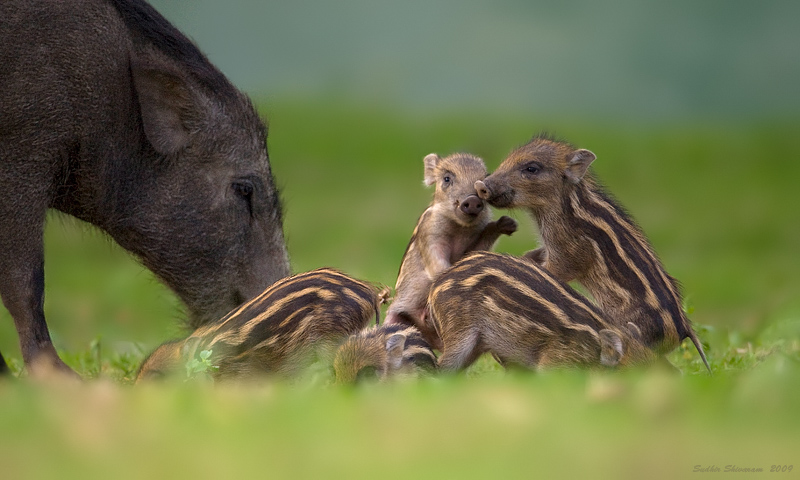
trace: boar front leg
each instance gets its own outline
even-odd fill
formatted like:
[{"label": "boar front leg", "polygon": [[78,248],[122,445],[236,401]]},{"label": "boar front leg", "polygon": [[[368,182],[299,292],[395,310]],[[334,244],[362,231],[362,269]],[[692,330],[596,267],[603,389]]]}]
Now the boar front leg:
[{"label": "boar front leg", "polygon": [[5,361],[5,360],[2,355],[2,353],[0,353],[0,376],[7,375],[9,372],[9,368]]},{"label": "boar front leg", "polygon": [[[44,296],[44,255],[42,226],[44,222],[46,207],[39,202],[29,202],[29,206],[13,202],[4,202],[4,205],[15,205],[14,209],[8,208],[0,209],[0,218],[3,232],[0,242],[0,295],[4,304],[13,318],[18,335],[23,359],[29,373],[33,376],[46,376],[57,372],[66,373],[71,376],[77,376],[58,356],[51,340],[46,322],[43,308]],[[3,188],[4,193],[16,191],[16,188]],[[4,184],[6,179],[0,179],[0,185]]]}]

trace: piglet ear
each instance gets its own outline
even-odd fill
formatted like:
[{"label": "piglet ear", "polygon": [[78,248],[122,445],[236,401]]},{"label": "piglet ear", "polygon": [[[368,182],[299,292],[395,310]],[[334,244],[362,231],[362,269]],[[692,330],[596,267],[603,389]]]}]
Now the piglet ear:
[{"label": "piglet ear", "polygon": [[572,184],[577,184],[582,179],[592,162],[596,159],[596,155],[591,151],[584,149],[580,149],[572,152],[567,159],[567,164],[565,174]]},{"label": "piglet ear", "polygon": [[197,351],[198,347],[202,340],[201,337],[190,336],[184,341],[180,351],[181,356],[186,360],[193,359]]},{"label": "piglet ear", "polygon": [[390,370],[396,370],[400,368],[402,364],[403,354],[406,338],[403,334],[396,333],[389,337],[386,342],[387,360]]},{"label": "piglet ear", "polygon": [[627,322],[626,326],[632,337],[639,341],[643,341],[643,337],[641,331],[637,325],[631,322]]},{"label": "piglet ear", "polygon": [[618,365],[623,354],[623,346],[620,337],[614,332],[607,329],[603,329],[598,332],[600,337],[601,349],[601,364],[608,367],[614,367]]},{"label": "piglet ear", "polygon": [[176,153],[189,142],[189,130],[186,125],[198,115],[200,101],[196,96],[188,79],[164,62],[145,54],[132,59],[131,66],[134,85],[138,97],[144,130],[146,137],[157,152],[164,155]]},{"label": "piglet ear", "polygon": [[424,183],[427,187],[436,183],[435,171],[436,167],[441,159],[437,154],[432,153],[424,157]]}]

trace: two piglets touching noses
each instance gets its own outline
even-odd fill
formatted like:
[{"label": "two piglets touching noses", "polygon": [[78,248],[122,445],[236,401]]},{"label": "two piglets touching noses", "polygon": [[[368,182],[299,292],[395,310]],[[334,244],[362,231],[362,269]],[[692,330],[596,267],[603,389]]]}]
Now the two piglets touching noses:
[{"label": "two piglets touching noses", "polygon": [[433,201],[420,217],[401,263],[394,300],[388,310],[385,325],[391,327],[401,323],[415,325],[428,343],[442,352],[437,366],[445,372],[464,369],[483,353],[491,353],[503,365],[514,364],[534,369],[559,366],[598,365],[613,367],[648,361],[652,355],[640,342],[640,331],[633,325],[617,329],[603,317],[603,313],[582,296],[529,261],[508,256],[488,253],[501,234],[510,235],[516,231],[517,223],[506,215],[493,222],[488,208],[478,194],[477,187],[482,187],[487,171],[482,159],[468,154],[458,153],[444,158],[431,154],[424,158],[426,185],[436,185]]},{"label": "two piglets touching noses", "polygon": [[[681,294],[676,281],[668,275],[641,229],[591,175],[588,167],[597,157],[591,152],[541,134],[516,150],[488,177],[482,160],[467,154],[455,154],[442,159],[433,154],[425,157],[425,184],[436,184],[434,200],[420,218],[404,256],[396,287],[396,298],[388,311],[387,322],[416,324],[430,344],[442,352],[438,366],[445,371],[463,369],[482,353],[490,352],[503,364],[512,363],[531,368],[577,365],[621,366],[650,363],[675,348],[683,339],[690,338],[708,368],[702,346],[681,306]],[[506,216],[492,223],[483,200],[498,208],[524,208],[538,224],[542,246],[518,258],[479,253],[490,249],[500,235],[514,233],[517,223]],[[580,282],[594,297],[596,305],[569,287],[568,281]]]}]

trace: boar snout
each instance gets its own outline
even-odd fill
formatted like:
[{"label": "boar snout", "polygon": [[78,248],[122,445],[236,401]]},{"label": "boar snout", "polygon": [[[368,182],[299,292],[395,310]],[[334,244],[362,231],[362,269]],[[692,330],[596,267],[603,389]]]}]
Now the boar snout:
[{"label": "boar snout", "polygon": [[465,214],[469,216],[476,216],[482,212],[484,208],[484,203],[481,199],[474,195],[470,195],[460,204],[459,209]]}]

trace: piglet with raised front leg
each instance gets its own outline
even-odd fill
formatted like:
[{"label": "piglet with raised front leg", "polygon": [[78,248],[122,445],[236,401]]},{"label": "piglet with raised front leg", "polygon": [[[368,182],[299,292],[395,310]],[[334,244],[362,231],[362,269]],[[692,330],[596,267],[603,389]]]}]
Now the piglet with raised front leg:
[{"label": "piglet with raised front leg", "polygon": [[416,326],[428,342],[437,349],[441,349],[441,343],[434,329],[427,319],[426,306],[429,289],[434,279],[468,252],[491,249],[501,234],[511,235],[518,228],[515,220],[504,216],[493,222],[488,206],[478,196],[474,186],[476,181],[482,180],[488,174],[484,162],[478,157],[464,153],[458,153],[442,158],[435,154],[429,154],[424,159],[424,184],[436,186],[433,201],[419,219],[403,257],[395,289],[395,297],[388,310],[386,324],[403,323]]}]

